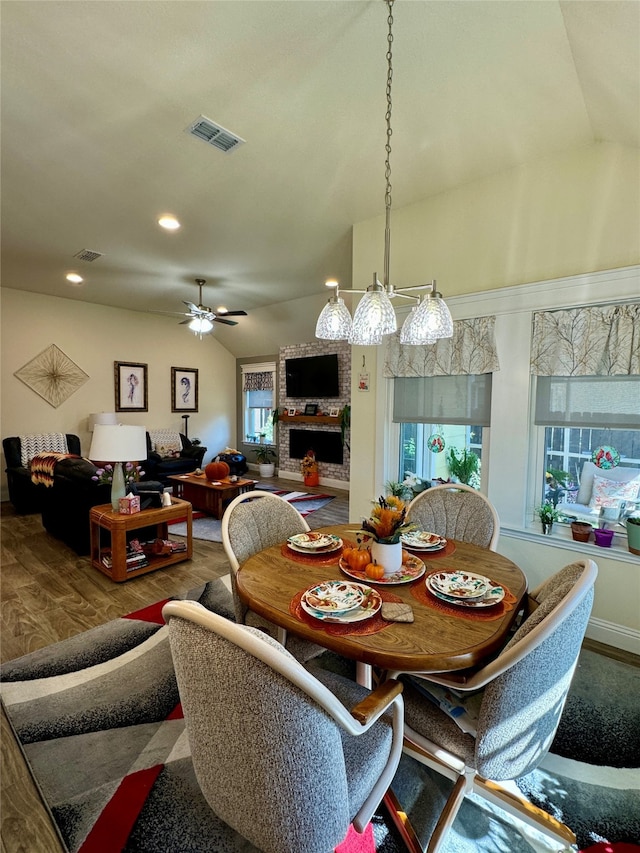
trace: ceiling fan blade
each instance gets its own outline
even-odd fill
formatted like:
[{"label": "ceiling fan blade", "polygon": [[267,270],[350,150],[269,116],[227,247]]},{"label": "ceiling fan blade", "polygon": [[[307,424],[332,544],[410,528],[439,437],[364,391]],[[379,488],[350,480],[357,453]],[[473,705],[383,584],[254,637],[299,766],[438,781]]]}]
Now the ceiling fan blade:
[{"label": "ceiling fan blade", "polygon": [[218,311],[216,315],[226,317],[229,316],[247,316],[247,312],[243,310],[238,310],[236,311]]},{"label": "ceiling fan blade", "polygon": [[192,322],[194,318],[192,317],[188,317],[188,318],[184,320],[179,323],[180,325],[187,324],[191,323]]},{"label": "ceiling fan blade", "polygon": [[198,306],[189,301],[184,301],[183,299],[183,303],[189,308],[191,312],[197,313],[200,310]]},{"label": "ceiling fan blade", "polygon": [[215,322],[221,323],[223,324],[230,325],[234,326],[239,324],[235,321],[229,320],[219,317],[215,316],[217,317],[210,318]]}]

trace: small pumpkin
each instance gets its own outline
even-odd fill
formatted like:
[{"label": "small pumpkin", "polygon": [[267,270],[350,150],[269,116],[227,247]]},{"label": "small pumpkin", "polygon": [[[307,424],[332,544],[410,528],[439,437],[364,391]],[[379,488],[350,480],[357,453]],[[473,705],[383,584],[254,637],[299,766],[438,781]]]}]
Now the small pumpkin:
[{"label": "small pumpkin", "polygon": [[372,580],[379,580],[384,576],[385,572],[384,567],[380,564],[374,561],[367,564],[365,568],[365,573],[368,578]]},{"label": "small pumpkin", "polygon": [[205,466],[205,475],[208,481],[217,481],[225,479],[230,474],[230,467],[226,462],[220,461],[214,461]]},{"label": "small pumpkin", "polygon": [[356,571],[364,571],[371,559],[371,555],[369,549],[353,549],[349,555],[348,561],[350,568]]}]

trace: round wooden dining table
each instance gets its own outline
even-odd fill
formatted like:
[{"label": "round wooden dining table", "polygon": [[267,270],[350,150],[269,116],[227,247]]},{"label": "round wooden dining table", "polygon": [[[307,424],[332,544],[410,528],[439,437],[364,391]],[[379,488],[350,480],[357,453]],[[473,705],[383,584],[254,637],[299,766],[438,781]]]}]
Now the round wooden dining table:
[{"label": "round wooden dining table", "polygon": [[[386,584],[367,579],[363,582],[377,590],[384,601],[409,604],[413,612],[414,622],[385,621],[379,612],[368,620],[346,624],[332,624],[311,618],[300,606],[300,596],[307,589],[321,582],[334,579],[353,580],[340,567],[342,550],[314,555],[292,551],[284,541],[251,556],[239,569],[236,579],[239,597],[251,610],[290,632],[358,662],[385,670],[432,673],[467,669],[477,665],[504,646],[510,628],[517,615],[527,588],[526,576],[512,561],[492,551],[459,541],[450,540],[442,551],[418,554],[425,564],[425,574],[409,583]],[[474,609],[446,603],[433,596],[426,587],[426,575],[442,571],[464,571],[481,575],[502,586],[506,592],[503,601],[490,607]],[[359,526],[355,523],[322,528],[315,532],[338,534],[345,544],[355,544]]]}]

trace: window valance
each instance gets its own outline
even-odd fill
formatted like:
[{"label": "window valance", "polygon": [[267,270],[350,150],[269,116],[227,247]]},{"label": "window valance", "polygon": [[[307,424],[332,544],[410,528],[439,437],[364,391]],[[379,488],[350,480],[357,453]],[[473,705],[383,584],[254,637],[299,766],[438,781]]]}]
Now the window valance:
[{"label": "window valance", "polygon": [[587,307],[549,312],[534,313],[531,358],[531,373],[538,376],[595,376],[640,375],[640,304],[631,304]]},{"label": "window valance", "polygon": [[404,345],[400,343],[400,330],[389,337],[386,349],[383,375],[388,378],[474,375],[494,372],[500,370],[494,335],[495,316],[486,317],[454,321],[454,332],[452,338],[440,340],[432,345]]},{"label": "window valance", "polygon": [[261,371],[259,372],[246,372],[243,374],[244,378],[243,387],[243,391],[268,391],[273,390],[274,384],[273,375],[273,371]]}]

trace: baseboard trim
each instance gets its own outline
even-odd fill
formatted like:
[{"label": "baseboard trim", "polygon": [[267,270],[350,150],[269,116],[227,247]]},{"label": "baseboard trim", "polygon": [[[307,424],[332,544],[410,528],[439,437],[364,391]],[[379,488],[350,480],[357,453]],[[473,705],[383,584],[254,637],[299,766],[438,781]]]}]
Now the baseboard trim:
[{"label": "baseboard trim", "polygon": [[586,632],[586,636],[590,639],[608,646],[624,650],[640,657],[640,631],[635,630],[618,624],[609,622],[595,617],[591,617]]}]

